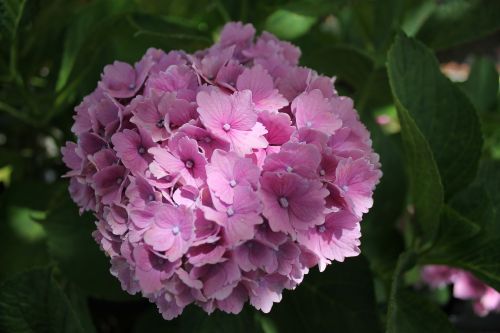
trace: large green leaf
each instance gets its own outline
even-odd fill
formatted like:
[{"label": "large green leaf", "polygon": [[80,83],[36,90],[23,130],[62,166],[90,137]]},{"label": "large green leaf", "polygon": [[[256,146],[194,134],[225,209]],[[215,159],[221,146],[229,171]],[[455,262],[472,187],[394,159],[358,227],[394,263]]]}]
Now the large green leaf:
[{"label": "large green leaf", "polygon": [[[453,84],[440,72],[438,63],[432,52],[419,42],[400,33],[397,38],[388,56],[388,70],[393,94],[400,110],[404,108],[428,143],[439,170],[447,198],[461,189],[474,179],[481,151],[482,141],[480,126],[474,107],[469,100],[459,88]],[[423,177],[418,181],[426,181]]]},{"label": "large green leaf", "polygon": [[413,253],[405,252],[400,257],[394,275],[389,304],[387,319],[387,333],[419,333],[423,332],[436,333],[451,333],[455,331],[443,312],[434,304],[429,300],[422,297],[404,286],[403,281],[404,273],[413,266],[415,258]]},{"label": "large green leaf", "polygon": [[455,210],[450,209],[444,210],[439,233],[434,246],[427,252],[423,254],[419,261],[424,264],[440,264],[459,267],[470,271],[496,289],[500,291],[500,195],[498,191],[500,187],[500,162],[487,162],[482,164],[475,182],[452,199],[450,203]]},{"label": "large green leaf", "polygon": [[379,332],[380,328],[376,312],[372,276],[367,262],[364,257],[360,256],[355,258],[349,258],[343,263],[334,263],[322,273],[314,269],[305,277],[304,281],[296,290],[284,293],[282,302],[274,305],[269,317],[276,327],[276,332],[304,332],[312,330],[319,332],[327,332],[333,329],[340,332]]},{"label": "large green leaf", "polygon": [[38,269],[17,275],[16,277],[6,281],[0,286],[0,331],[4,332],[21,333],[49,333],[84,332],[83,327],[67,298],[53,279],[51,269]]},{"label": "large green leaf", "polygon": [[94,218],[87,214],[79,217],[76,205],[69,198],[65,190],[54,199],[54,204],[43,223],[47,233],[49,253],[56,262],[66,277],[84,291],[94,297],[115,300],[130,299],[127,293],[121,290],[119,281],[112,276],[109,271],[109,261],[92,238],[91,232],[95,229]]},{"label": "large green leaf", "polygon": [[427,141],[415,122],[411,117],[408,110],[396,99],[396,104],[401,125],[402,139],[404,146],[406,161],[406,165],[409,175],[409,184],[413,203],[415,207],[415,217],[417,222],[414,226],[416,233],[422,237],[426,241],[431,241],[434,237],[437,231],[439,223],[439,213],[444,202],[444,193],[438,169],[431,150]]},{"label": "large green leaf", "polygon": [[440,213],[445,197],[449,198],[456,192],[466,186],[475,177],[482,144],[482,138],[478,119],[473,106],[464,93],[441,74],[436,60],[431,51],[418,42],[400,33],[388,55],[388,71],[391,87],[399,115],[409,174],[412,199],[415,206],[415,216],[418,223],[417,228],[424,240],[432,240],[436,233],[439,223]]},{"label": "large green leaf", "polygon": [[500,29],[500,21],[497,14],[500,13],[500,2],[488,0],[454,0],[439,4],[432,14],[421,28],[417,35],[418,38],[434,49],[442,49],[451,47],[461,43],[477,39],[494,32]]}]

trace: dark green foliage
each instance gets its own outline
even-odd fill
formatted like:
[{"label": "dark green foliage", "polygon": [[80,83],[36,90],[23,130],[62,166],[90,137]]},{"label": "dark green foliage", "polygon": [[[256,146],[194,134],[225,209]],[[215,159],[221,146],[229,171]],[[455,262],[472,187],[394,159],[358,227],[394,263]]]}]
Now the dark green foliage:
[{"label": "dark green foliage", "polygon": [[[0,0],[0,332],[261,332],[265,333],[302,332],[455,332],[448,319],[456,314],[450,305],[440,310],[432,293],[418,286],[418,269],[425,264],[444,264],[467,270],[500,291],[500,107],[498,66],[491,57],[498,45],[490,45],[500,31],[500,1],[488,0],[406,0],[402,1],[292,0],[184,0],[162,1],[138,0]],[[384,175],[375,193],[375,205],[362,221],[362,256],[331,265],[321,274],[314,268],[296,290],[287,292],[268,315],[247,306],[238,316],[217,312],[209,316],[192,305],[180,317],[167,323],[149,302],[122,292],[118,281],[109,274],[109,262],[91,237],[95,219],[89,214],[80,215],[69,197],[59,147],[74,138],[70,132],[74,106],[95,87],[103,67],[115,60],[136,62],[148,47],[193,51],[212,45],[224,23],[233,19],[252,23],[260,33],[264,28],[300,46],[302,53],[301,64],[336,78],[336,90],[353,98],[364,124],[370,129],[375,150],[379,153]],[[440,53],[448,48],[465,54],[472,64],[469,78],[463,83],[450,82],[441,72],[437,59],[449,58],[451,53]],[[392,117],[391,129],[376,124],[375,116],[381,113]],[[487,52],[477,53],[470,45],[474,42],[486,43]]]},{"label": "dark green foliage", "polygon": [[307,276],[303,284],[299,286],[296,290],[284,293],[282,303],[276,305],[271,312],[269,317],[276,327],[278,332],[306,332],[311,326],[321,332],[329,330],[333,327],[341,332],[380,332],[380,324],[375,312],[375,303],[373,287],[373,280],[366,259],[359,257],[345,261],[345,263],[331,266],[321,273],[315,269]]},{"label": "dark green foliage", "polygon": [[[426,49],[424,45],[399,34],[388,56],[388,70],[393,93],[399,110],[403,109],[407,112],[400,111],[402,126],[416,127],[403,131],[403,135],[414,136],[423,135],[423,139],[427,142],[440,173],[446,197],[449,197],[469,183],[474,177],[477,167],[481,150],[482,140],[478,119],[474,107],[460,89],[440,73],[437,61],[430,50]],[[414,141],[415,148],[419,149],[425,144],[419,139],[409,139]],[[418,129],[421,133],[412,133]],[[454,110],[449,113],[443,110]],[[415,124],[410,125],[413,120]]]},{"label": "dark green foliage", "polygon": [[65,295],[52,276],[52,269],[36,269],[18,275],[11,279],[4,282],[0,287],[0,331],[5,332],[56,333],[70,332],[81,333],[85,332],[81,320]]}]

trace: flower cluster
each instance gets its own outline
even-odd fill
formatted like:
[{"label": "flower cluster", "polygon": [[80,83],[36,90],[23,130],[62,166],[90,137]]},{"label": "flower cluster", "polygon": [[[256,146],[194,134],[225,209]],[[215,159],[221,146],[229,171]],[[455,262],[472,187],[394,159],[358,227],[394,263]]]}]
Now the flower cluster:
[{"label": "flower cluster", "polygon": [[82,211],[92,211],[98,220],[94,238],[111,259],[111,273],[119,279],[123,288],[130,293],[139,292],[157,305],[166,320],[178,316],[188,304],[195,303],[210,313],[216,309],[237,314],[246,302],[265,312],[269,312],[273,303],[281,300],[283,290],[296,288],[310,268],[317,265],[323,271],[328,264],[359,254],[361,216],[372,206],[372,193],[381,176],[378,155],[373,152],[369,133],[359,120],[351,99],[337,95],[331,79],[298,65],[300,49],[265,32],[254,41],[255,30],[251,24],[229,23],[222,30],[219,41],[208,49],[191,54],[180,51],[165,52],[151,48],[134,66],[118,61],[106,66],[96,89],[77,106],[73,130],[78,142],[69,142],[62,148],[63,160],[69,168],[70,194]]},{"label": "flower cluster", "polygon": [[491,312],[500,312],[500,293],[479,280],[470,273],[459,269],[438,265],[427,265],[422,271],[422,279],[433,288],[438,288],[453,284],[453,294],[455,298],[474,301],[473,307],[477,315],[481,316],[485,316]]}]

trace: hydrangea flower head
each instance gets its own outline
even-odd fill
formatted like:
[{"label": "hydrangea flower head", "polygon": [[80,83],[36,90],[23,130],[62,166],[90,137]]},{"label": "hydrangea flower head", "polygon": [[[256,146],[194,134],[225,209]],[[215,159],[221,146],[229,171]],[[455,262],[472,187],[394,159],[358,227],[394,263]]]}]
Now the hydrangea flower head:
[{"label": "hydrangea flower head", "polygon": [[269,312],[273,304],[282,300],[283,289],[294,289],[313,266],[318,266],[321,271],[331,264],[359,254],[361,218],[373,204],[372,193],[381,176],[378,155],[373,152],[369,133],[360,121],[350,98],[338,96],[333,79],[298,65],[300,49],[266,32],[255,39],[255,28],[251,24],[229,23],[222,30],[220,40],[208,49],[191,54],[180,51],[149,50],[134,66],[118,61],[105,67],[96,89],[77,106],[72,129],[77,138],[76,142],[69,142],[62,148],[63,160],[69,169],[66,175],[70,179],[69,192],[81,212],[92,211],[97,219],[94,238],[111,260],[111,273],[119,279],[123,289],[130,293],[140,293],[156,304],[164,318],[171,319],[181,314],[186,306],[194,303],[209,313],[217,309],[230,313],[238,313],[246,302],[264,312]]}]

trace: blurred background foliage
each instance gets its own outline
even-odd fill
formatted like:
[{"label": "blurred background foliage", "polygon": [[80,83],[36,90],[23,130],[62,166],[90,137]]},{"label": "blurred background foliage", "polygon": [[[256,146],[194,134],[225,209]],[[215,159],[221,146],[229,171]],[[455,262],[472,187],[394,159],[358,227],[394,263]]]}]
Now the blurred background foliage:
[{"label": "blurred background foliage", "polygon": [[[500,51],[500,1],[482,0],[251,0],[170,0],[0,0],[0,284],[0,332],[232,332],[409,332],[500,332],[499,315],[479,319],[473,316],[470,304],[452,299],[447,288],[431,292],[419,284],[418,268],[424,264],[445,264],[465,268],[500,291],[500,121],[498,74]],[[258,31],[267,30],[302,47],[302,64],[335,77],[338,91],[353,98],[364,123],[370,128],[375,149],[380,154],[384,176],[375,194],[375,206],[363,220],[362,256],[329,267],[323,274],[312,271],[298,290],[286,293],[268,316],[246,308],[238,317],[218,313],[208,316],[192,307],[176,320],[166,323],[148,301],[126,295],[109,272],[109,264],[92,239],[93,216],[80,216],[69,198],[59,147],[67,140],[74,139],[70,131],[74,106],[95,87],[103,67],[116,59],[133,63],[150,47],[192,51],[210,46],[225,22],[234,20],[253,23]]]}]

